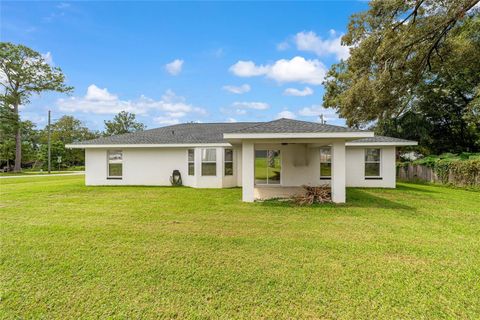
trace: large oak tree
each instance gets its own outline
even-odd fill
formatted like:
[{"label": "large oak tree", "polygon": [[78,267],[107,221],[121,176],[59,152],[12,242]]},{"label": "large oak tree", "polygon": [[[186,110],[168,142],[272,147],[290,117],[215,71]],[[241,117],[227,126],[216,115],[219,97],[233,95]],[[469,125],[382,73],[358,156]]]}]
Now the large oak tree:
[{"label": "large oak tree", "polygon": [[[402,130],[402,137],[418,138],[421,133],[425,139],[439,139],[435,130],[452,136],[447,148],[456,142],[463,144],[459,150],[473,150],[480,147],[477,142],[479,130],[478,125],[480,90],[480,29],[478,0],[418,0],[414,1],[396,0],[371,1],[369,10],[353,15],[348,26],[348,31],[342,39],[343,43],[351,47],[350,58],[331,67],[325,82],[324,106],[336,109],[341,117],[346,118],[349,125],[360,127],[376,126],[378,132],[396,135]],[[431,150],[441,152],[440,146],[445,140],[429,141],[435,145]],[[399,129],[398,123],[405,126]],[[412,135],[417,130],[418,136]]]}]

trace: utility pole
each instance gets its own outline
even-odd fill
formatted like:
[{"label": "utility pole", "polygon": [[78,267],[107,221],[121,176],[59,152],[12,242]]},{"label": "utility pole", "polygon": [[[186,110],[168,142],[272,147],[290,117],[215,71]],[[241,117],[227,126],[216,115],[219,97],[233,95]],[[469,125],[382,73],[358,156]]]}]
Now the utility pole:
[{"label": "utility pole", "polygon": [[51,112],[52,111],[48,110],[48,172],[50,175],[51,171]]},{"label": "utility pole", "polygon": [[321,124],[325,124],[324,117],[324,116],[322,113],[320,116],[320,120]]}]

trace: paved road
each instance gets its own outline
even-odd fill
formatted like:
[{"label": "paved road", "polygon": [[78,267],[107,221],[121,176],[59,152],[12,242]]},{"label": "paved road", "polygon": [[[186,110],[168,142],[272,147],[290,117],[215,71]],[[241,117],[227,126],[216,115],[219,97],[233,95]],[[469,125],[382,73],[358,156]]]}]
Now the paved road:
[{"label": "paved road", "polygon": [[84,172],[71,172],[73,173],[55,174],[41,174],[23,175],[5,176],[0,176],[0,179],[16,178],[37,177],[42,177],[61,176],[65,176],[80,175],[84,175]]}]

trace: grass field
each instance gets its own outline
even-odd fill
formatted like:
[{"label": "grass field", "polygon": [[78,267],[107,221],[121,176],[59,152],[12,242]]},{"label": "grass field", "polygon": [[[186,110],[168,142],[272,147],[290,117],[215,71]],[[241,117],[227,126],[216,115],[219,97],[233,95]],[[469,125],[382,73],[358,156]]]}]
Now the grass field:
[{"label": "grass field", "polygon": [[[3,176],[11,176],[30,175],[47,175],[49,174],[48,171],[23,171],[21,172],[0,172],[0,177]],[[51,171],[51,174],[63,174],[72,173],[75,171]]]},{"label": "grass field", "polygon": [[84,187],[82,176],[0,179],[0,318],[222,318],[269,319],[316,318],[370,319],[427,318],[480,318],[480,193],[437,186],[400,184],[396,190],[368,189],[349,189],[347,195],[349,204],[300,207],[280,202],[241,203],[241,189],[216,190],[158,187]]}]

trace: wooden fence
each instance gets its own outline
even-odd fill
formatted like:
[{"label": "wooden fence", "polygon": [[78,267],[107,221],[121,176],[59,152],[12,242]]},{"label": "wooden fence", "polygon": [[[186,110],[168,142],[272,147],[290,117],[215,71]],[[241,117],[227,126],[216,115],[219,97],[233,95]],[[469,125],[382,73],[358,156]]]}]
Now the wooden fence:
[{"label": "wooden fence", "polygon": [[423,165],[407,164],[409,165],[401,166],[397,167],[397,178],[400,180],[414,181],[418,181],[418,180],[427,182],[445,184],[449,184],[462,187],[467,186],[480,187],[480,174],[476,174],[472,179],[473,183],[466,184],[462,178],[456,176],[450,169],[447,174],[442,177],[437,174],[433,168]]}]

